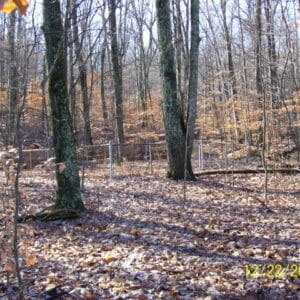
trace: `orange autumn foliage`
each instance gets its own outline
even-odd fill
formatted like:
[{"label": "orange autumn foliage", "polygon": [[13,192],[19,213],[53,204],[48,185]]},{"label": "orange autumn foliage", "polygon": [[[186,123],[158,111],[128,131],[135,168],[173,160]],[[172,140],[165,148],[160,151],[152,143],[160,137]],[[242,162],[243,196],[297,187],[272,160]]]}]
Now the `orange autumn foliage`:
[{"label": "orange autumn foliage", "polygon": [[27,8],[29,4],[27,0],[0,0],[0,11],[2,11],[6,13],[10,13],[11,12],[15,9],[17,8],[18,9],[20,14],[23,15],[26,13]]}]

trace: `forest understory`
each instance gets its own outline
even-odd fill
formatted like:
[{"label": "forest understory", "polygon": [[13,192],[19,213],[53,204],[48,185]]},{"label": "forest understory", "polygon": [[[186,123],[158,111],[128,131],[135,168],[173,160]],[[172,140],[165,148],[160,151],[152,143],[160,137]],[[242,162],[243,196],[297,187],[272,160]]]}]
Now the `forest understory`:
[{"label": "forest understory", "polygon": [[[185,200],[183,195],[184,183],[165,179],[165,169],[154,168],[156,174],[128,174],[126,167],[111,180],[95,167],[86,171],[85,188],[83,195],[87,210],[77,219],[50,222],[28,221],[20,224],[20,251],[25,299],[237,299],[300,299],[300,232],[299,175],[270,174],[268,202],[266,207],[262,205],[264,174],[217,175],[200,178],[195,182],[187,182]],[[1,234],[0,299],[16,299],[17,283],[14,275],[11,249],[14,200],[11,190],[7,187],[1,190],[0,217]],[[20,182],[21,202],[21,214],[33,214],[52,204],[54,200],[54,180],[44,172],[33,170],[24,172]],[[1,182],[4,187],[4,178],[2,173]]]}]

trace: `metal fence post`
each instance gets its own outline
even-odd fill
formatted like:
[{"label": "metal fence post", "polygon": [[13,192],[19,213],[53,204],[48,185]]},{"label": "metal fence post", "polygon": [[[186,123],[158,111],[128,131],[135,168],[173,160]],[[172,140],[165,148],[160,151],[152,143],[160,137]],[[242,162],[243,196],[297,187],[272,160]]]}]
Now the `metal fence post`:
[{"label": "metal fence post", "polygon": [[199,167],[202,171],[204,168],[204,159],[203,146],[203,142],[201,139],[199,142],[199,147],[200,163],[200,167]]},{"label": "metal fence post", "polygon": [[208,153],[209,159],[209,167],[211,168],[212,167],[211,156],[211,148],[210,143],[208,143],[208,147],[209,155]]},{"label": "metal fence post", "polygon": [[150,167],[151,174],[153,174],[152,158],[152,156],[151,143],[149,143],[149,153]]},{"label": "metal fence post", "polygon": [[30,149],[29,154],[29,164],[31,170],[32,168],[32,154]]},{"label": "metal fence post", "polygon": [[113,159],[112,144],[110,140],[109,143],[109,164],[110,176],[110,180],[112,180],[113,172]]}]

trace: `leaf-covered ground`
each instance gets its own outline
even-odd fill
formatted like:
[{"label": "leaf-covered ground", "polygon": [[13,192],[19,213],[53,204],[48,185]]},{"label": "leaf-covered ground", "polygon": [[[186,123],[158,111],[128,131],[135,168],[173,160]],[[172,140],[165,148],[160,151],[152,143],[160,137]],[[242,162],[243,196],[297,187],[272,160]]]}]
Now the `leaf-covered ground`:
[{"label": "leaf-covered ground", "polygon": [[[84,199],[87,210],[80,218],[68,221],[40,222],[29,221],[20,225],[20,252],[26,299],[236,299],[300,299],[300,225],[299,176],[270,175],[268,209],[262,205],[263,193],[263,175],[245,175],[211,176],[186,185],[186,200],[183,195],[183,182],[174,182],[166,179],[158,174],[138,176],[118,173],[113,180],[99,174],[99,170],[86,170]],[[0,219],[1,235],[0,298],[13,300],[16,295],[16,282],[11,261],[11,239],[9,235],[11,228],[8,218],[12,213],[13,199],[3,187]],[[44,174],[30,171],[21,183],[22,213],[35,213],[53,202],[53,181],[49,180],[49,174]],[[1,186],[5,180],[1,177]]]}]

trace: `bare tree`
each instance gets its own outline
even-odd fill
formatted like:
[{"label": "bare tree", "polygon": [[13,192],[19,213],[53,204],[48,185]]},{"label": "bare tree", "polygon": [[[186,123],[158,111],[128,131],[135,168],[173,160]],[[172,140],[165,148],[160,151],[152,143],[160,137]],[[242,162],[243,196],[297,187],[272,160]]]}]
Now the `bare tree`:
[{"label": "bare tree", "polygon": [[104,35],[100,53],[100,86],[101,102],[102,108],[103,126],[106,130],[108,127],[108,112],[106,100],[105,89],[105,72],[106,74],[105,66],[106,52],[108,47],[107,34],[107,27],[105,15],[106,2],[104,0],[104,6],[101,15],[103,25]]},{"label": "bare tree", "polygon": [[9,88],[8,92],[9,96],[9,106],[8,131],[8,144],[15,145],[16,141],[15,142],[16,118],[16,110],[18,105],[19,95],[19,88],[18,84],[19,80],[18,73],[18,66],[16,49],[15,45],[16,33],[16,19],[17,21],[16,10],[9,15],[8,41],[9,47],[9,82],[8,80]]},{"label": "bare tree", "polygon": [[77,13],[78,5],[76,0],[71,0],[71,12],[73,32],[74,43],[75,47],[76,59],[78,64],[79,72],[79,78],[81,89],[82,101],[83,109],[84,131],[84,144],[92,144],[92,139],[90,119],[90,100],[88,96],[87,75],[87,69],[82,50],[83,41],[84,35],[80,40],[79,34]]},{"label": "bare tree", "polygon": [[115,102],[114,100],[115,108],[115,121],[116,123],[115,128],[116,140],[118,144],[118,161],[121,162],[123,158],[124,131],[123,126],[123,98],[122,91],[123,87],[122,78],[122,64],[121,57],[119,53],[118,38],[117,28],[116,15],[117,6],[115,0],[109,0],[109,17],[111,40],[111,50],[113,73],[114,92]]},{"label": "bare tree", "polygon": [[267,42],[268,50],[269,68],[270,78],[271,90],[272,106],[273,108],[277,108],[280,106],[279,97],[278,81],[277,62],[276,48],[274,28],[274,17],[273,17],[276,10],[276,6],[278,5],[278,1],[275,7],[272,7],[271,2],[270,0],[266,0],[265,3],[265,10],[266,26]]},{"label": "bare tree", "polygon": [[[186,163],[191,163],[191,158],[193,149],[195,130],[195,125],[197,113],[198,87],[198,69],[199,47],[200,38],[199,33],[199,0],[191,0],[191,42],[189,58],[190,57],[189,69],[189,80],[188,99],[187,122],[187,158]],[[187,169],[192,169],[192,166],[187,166]]]},{"label": "bare tree", "polygon": [[234,67],[232,49],[232,43],[230,34],[227,22],[227,17],[226,13],[227,9],[227,4],[228,0],[221,0],[221,6],[222,16],[223,26],[225,38],[227,54],[228,61],[229,81],[230,84],[232,89],[232,95],[235,96],[237,95],[237,88],[235,72]]},{"label": "bare tree", "polygon": [[256,32],[255,45],[256,65],[256,88],[258,95],[262,96],[260,95],[263,93],[262,76],[262,1],[260,0],[256,0]]}]

